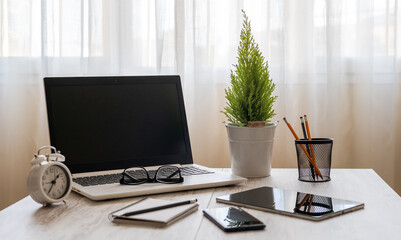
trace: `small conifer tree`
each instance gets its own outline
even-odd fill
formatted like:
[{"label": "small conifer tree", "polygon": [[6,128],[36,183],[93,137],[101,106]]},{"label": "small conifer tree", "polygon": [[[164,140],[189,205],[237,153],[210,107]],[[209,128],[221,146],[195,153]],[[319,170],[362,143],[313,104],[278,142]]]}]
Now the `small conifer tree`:
[{"label": "small conifer tree", "polygon": [[249,121],[262,121],[269,122],[271,118],[275,115],[273,104],[278,96],[271,96],[276,86],[270,78],[268,68],[268,62],[264,60],[259,48],[252,35],[250,22],[244,10],[242,10],[244,19],[240,36],[240,40],[238,48],[238,63],[234,65],[235,71],[231,70],[231,86],[225,90],[225,96],[227,100],[227,104],[223,112],[230,122],[239,125],[247,125]]}]

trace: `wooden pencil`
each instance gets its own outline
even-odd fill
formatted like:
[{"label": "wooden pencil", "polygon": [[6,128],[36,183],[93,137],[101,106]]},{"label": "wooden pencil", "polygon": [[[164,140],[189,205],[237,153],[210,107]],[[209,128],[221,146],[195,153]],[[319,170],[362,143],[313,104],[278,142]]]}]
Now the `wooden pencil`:
[{"label": "wooden pencil", "polygon": [[309,198],[310,194],[306,194],[303,199],[298,205],[297,207],[299,211],[300,209],[305,203],[308,198]]},{"label": "wooden pencil", "polygon": [[[316,164],[309,155],[305,147],[305,146],[302,145],[304,144],[300,144],[300,145],[303,150],[309,161],[313,166],[317,175],[323,178],[321,173]],[[288,122],[285,117],[283,119],[292,133],[296,140],[299,140],[299,138],[292,127]]]},{"label": "wooden pencil", "polygon": [[314,196],[313,193],[310,197],[309,203],[307,211],[309,214],[313,201]]},{"label": "wooden pencil", "polygon": [[[305,124],[307,132],[308,140],[311,141],[312,139],[309,126],[308,122],[307,117],[308,116],[304,115]],[[310,143],[309,147],[311,151],[311,155],[312,159],[316,164],[317,166],[317,164],[314,152],[313,145],[311,144]],[[321,177],[323,178],[322,175]]]}]

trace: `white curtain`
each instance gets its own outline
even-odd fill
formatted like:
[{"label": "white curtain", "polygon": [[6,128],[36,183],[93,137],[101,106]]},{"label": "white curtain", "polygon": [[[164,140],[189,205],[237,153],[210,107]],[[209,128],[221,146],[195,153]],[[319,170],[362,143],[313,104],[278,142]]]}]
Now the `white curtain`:
[{"label": "white curtain", "polygon": [[[277,114],[273,120],[281,120],[285,115],[300,134],[299,115],[308,114],[313,137],[334,137],[333,167],[350,168],[373,168],[386,182],[400,193],[401,189],[401,118],[401,3],[396,0],[346,0],[330,1],[318,0],[300,1],[278,0],[152,0],[0,0],[0,163],[0,209],[26,195],[25,180],[30,167],[30,161],[37,148],[49,143],[42,80],[45,76],[119,75],[180,74],[182,79],[194,158],[195,162],[212,167],[229,167],[230,163],[222,110],[225,104],[224,89],[228,86],[230,70],[236,61],[236,53],[242,21],[241,9],[245,10],[251,21],[253,34],[269,64],[270,75],[277,86],[275,93],[278,97],[275,108]],[[295,149],[292,136],[282,121],[277,128],[273,159],[273,167],[296,167]]]}]

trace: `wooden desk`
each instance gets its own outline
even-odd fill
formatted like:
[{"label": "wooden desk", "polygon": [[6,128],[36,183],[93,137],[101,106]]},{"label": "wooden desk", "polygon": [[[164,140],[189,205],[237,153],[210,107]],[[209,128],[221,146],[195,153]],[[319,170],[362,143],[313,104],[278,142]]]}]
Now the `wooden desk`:
[{"label": "wooden desk", "polygon": [[[32,200],[29,196],[16,203],[0,212],[0,239],[150,239],[154,240],[163,239],[210,239],[317,239],[321,240],[334,239],[399,239],[401,235],[401,199],[372,169],[333,169],[331,174],[332,180],[326,183],[308,183],[297,181],[297,169],[273,169],[270,177],[264,178],[250,179],[245,183],[234,186],[155,195],[151,197],[167,199],[182,200],[197,197],[200,206],[198,211],[163,229],[124,224],[115,224],[110,222],[107,217],[109,213],[141,198],[133,198],[96,202],[92,201],[73,193],[67,198],[67,204],[43,208]],[[203,217],[202,210],[227,205],[216,203],[215,197],[257,187],[268,186],[358,201],[365,203],[365,209],[356,211],[320,222],[316,222],[249,209],[245,209],[264,222],[267,226],[265,230],[231,233],[225,233],[207,219]]]}]

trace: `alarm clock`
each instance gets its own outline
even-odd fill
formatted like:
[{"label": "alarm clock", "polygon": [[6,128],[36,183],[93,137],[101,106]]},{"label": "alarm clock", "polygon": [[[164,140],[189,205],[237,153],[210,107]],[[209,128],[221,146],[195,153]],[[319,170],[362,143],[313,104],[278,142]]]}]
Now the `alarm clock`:
[{"label": "alarm clock", "polygon": [[[27,186],[29,193],[33,200],[45,206],[53,203],[62,202],[66,203],[64,200],[72,190],[72,176],[67,166],[62,163],[66,158],[53,146],[45,146],[40,148],[31,161],[32,168],[29,173],[27,181]],[[39,153],[45,149],[51,149],[51,153],[43,155]]]}]

